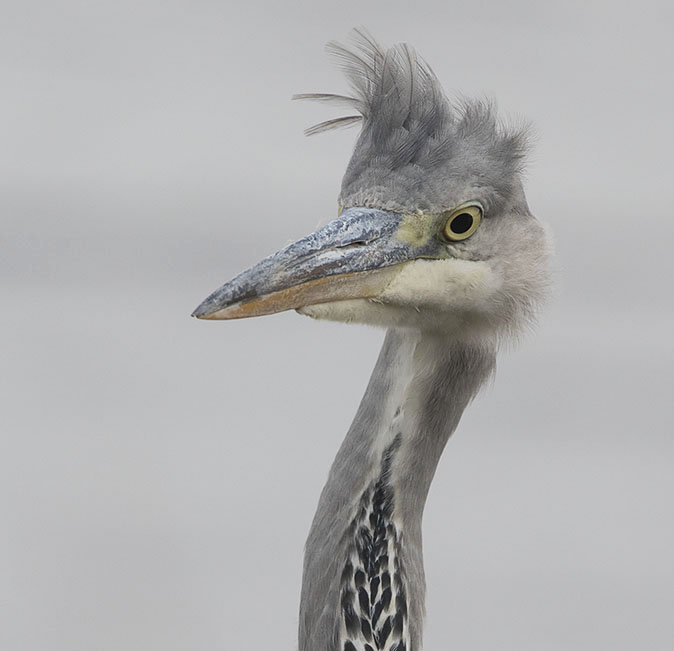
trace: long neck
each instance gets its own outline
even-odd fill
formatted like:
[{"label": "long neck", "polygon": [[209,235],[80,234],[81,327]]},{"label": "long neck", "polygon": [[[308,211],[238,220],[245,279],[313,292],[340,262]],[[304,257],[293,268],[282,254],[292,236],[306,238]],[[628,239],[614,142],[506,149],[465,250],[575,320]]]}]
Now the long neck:
[{"label": "long neck", "polygon": [[420,651],[425,587],[421,539],[421,521],[427,494],[440,457],[466,406],[494,369],[494,352],[453,343],[440,336],[412,331],[390,330],[387,336],[367,389],[353,423],[331,468],[306,544],[299,627],[299,651]]}]

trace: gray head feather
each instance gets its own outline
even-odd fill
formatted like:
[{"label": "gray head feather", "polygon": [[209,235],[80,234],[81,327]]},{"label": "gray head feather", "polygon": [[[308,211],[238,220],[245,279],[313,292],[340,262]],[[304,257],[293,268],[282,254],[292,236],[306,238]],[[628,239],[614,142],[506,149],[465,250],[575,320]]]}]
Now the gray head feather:
[{"label": "gray head feather", "polygon": [[450,103],[431,68],[405,43],[384,49],[365,30],[354,30],[352,48],[333,42],[327,48],[338,59],[351,85],[352,96],[321,94],[297,95],[297,99],[311,99],[348,104],[359,113],[327,121],[306,130],[310,134],[358,122],[362,122],[362,129],[343,180],[340,201],[343,207],[367,206],[396,211],[439,211],[451,209],[462,200],[471,199],[477,190],[491,208],[499,209],[514,199],[523,200],[519,177],[526,152],[526,132],[522,129],[509,131],[497,121],[493,104],[481,101]]}]

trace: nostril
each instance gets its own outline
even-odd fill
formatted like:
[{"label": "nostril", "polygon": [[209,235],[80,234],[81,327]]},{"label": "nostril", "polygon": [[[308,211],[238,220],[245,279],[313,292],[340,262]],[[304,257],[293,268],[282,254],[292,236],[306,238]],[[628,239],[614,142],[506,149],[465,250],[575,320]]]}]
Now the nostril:
[{"label": "nostril", "polygon": [[363,240],[359,240],[361,241],[356,241],[347,243],[342,245],[340,245],[336,248],[345,248],[352,247],[363,246],[367,244],[367,242]]}]

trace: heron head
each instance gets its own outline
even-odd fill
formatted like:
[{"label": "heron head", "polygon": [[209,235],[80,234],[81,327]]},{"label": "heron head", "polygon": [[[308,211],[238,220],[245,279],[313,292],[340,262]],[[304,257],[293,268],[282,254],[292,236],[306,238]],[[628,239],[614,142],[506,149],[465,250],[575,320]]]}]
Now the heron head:
[{"label": "heron head", "polygon": [[240,274],[211,294],[194,312],[195,317],[210,319],[231,319],[269,314],[290,309],[315,318],[439,331],[470,339],[511,334],[531,319],[547,286],[549,249],[545,230],[529,211],[520,177],[525,148],[525,132],[500,127],[491,104],[475,102],[452,107],[431,70],[406,44],[383,50],[366,34],[358,33],[357,53],[334,43],[331,48],[344,62],[355,96],[310,95],[302,98],[341,100],[352,103],[359,114],[326,122],[308,131],[312,133],[360,120],[362,129],[342,184],[339,217]]}]

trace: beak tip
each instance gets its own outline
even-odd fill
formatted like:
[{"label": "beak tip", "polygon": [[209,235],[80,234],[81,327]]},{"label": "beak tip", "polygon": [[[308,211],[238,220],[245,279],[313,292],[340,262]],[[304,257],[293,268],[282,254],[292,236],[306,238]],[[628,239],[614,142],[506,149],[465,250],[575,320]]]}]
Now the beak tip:
[{"label": "beak tip", "polygon": [[204,319],[208,318],[208,316],[213,310],[209,309],[209,307],[205,305],[206,301],[202,303],[192,312],[191,317],[199,319]]},{"label": "beak tip", "polygon": [[227,283],[203,300],[192,312],[191,316],[201,320],[219,320],[227,317],[222,316],[222,312],[233,305],[236,302],[235,297],[236,293],[231,290],[230,283]]},{"label": "beak tip", "polygon": [[230,310],[226,309],[231,306],[221,307],[207,299],[192,312],[191,317],[201,320],[227,320],[235,317],[229,315]]}]

